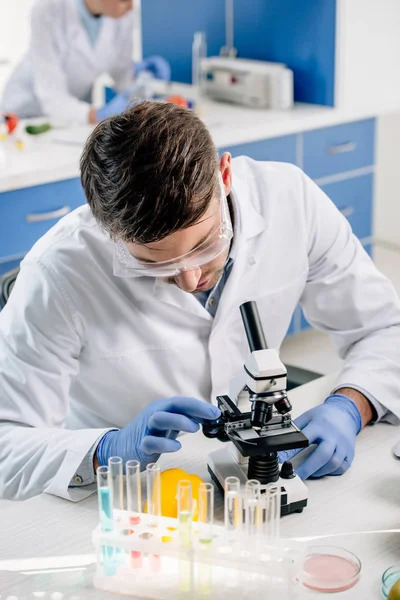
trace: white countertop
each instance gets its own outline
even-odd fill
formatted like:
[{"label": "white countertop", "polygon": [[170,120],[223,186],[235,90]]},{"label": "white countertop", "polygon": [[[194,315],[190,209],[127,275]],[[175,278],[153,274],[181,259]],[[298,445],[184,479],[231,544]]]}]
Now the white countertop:
[{"label": "white countertop", "polygon": [[[308,481],[309,503],[303,513],[290,515],[281,519],[281,534],[285,537],[305,538],[317,537],[309,543],[342,546],[358,555],[362,563],[361,581],[352,589],[340,594],[340,600],[371,600],[380,598],[379,589],[380,578],[384,570],[391,565],[400,562],[400,524],[399,501],[400,461],[394,458],[391,451],[400,434],[400,429],[383,423],[363,431],[358,437],[356,455],[352,468],[343,476]],[[95,561],[90,535],[99,521],[96,495],[76,504],[54,497],[43,495],[24,502],[0,501],[1,542],[0,547],[0,592],[2,599],[15,594],[16,598],[32,599],[38,597],[55,600],[62,597],[51,595],[57,592],[66,600],[112,599],[117,597],[93,589],[91,581]],[[183,449],[177,454],[165,455],[160,459],[162,468],[181,467],[208,480],[205,457],[219,442],[207,439],[200,434],[182,436]],[[322,401],[332,387],[334,377],[327,376],[290,392],[295,415]],[[222,495],[216,493],[216,515],[219,520],[222,516]],[[326,596],[304,590],[300,598],[312,600]]]},{"label": "white countertop", "polygon": [[[216,144],[220,148],[233,145],[281,136],[376,116],[377,112],[370,109],[358,110],[343,110],[315,105],[297,104],[292,111],[274,111],[250,109],[208,100],[203,104],[199,114],[209,128]],[[79,160],[84,141],[92,129],[88,127],[81,128],[58,129],[36,137],[23,134],[25,150],[17,150],[15,139],[11,138],[0,144],[0,192],[4,192],[37,185],[78,177],[79,173]],[[172,90],[178,93],[183,86],[173,86]],[[63,139],[68,143],[61,144]]]}]

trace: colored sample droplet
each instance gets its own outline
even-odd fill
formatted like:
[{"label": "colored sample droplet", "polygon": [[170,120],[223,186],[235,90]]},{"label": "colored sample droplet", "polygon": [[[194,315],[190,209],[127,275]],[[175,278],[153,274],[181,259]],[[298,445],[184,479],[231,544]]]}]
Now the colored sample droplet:
[{"label": "colored sample droplet", "polygon": [[149,532],[142,532],[139,537],[142,539],[148,540],[153,538],[153,534]]},{"label": "colored sample droplet", "polygon": [[150,570],[153,572],[160,572],[161,568],[161,557],[158,555],[151,555],[149,559],[150,563]]},{"label": "colored sample droplet", "polygon": [[161,541],[164,543],[168,543],[172,541],[173,541],[173,537],[172,536],[168,536],[166,535],[161,537]]},{"label": "colored sample droplet", "polygon": [[168,531],[172,531],[173,532],[177,531],[177,528],[173,527],[168,527],[166,528]]},{"label": "colored sample droplet", "polygon": [[198,541],[203,545],[210,545],[212,543],[212,539],[208,538],[202,538]]},{"label": "colored sample droplet", "polygon": [[139,516],[131,516],[129,519],[129,523],[132,525],[139,525],[141,520]]},{"label": "colored sample droplet", "polygon": [[130,560],[131,568],[136,569],[141,569],[143,566],[142,554],[140,552],[132,551],[130,553]]}]

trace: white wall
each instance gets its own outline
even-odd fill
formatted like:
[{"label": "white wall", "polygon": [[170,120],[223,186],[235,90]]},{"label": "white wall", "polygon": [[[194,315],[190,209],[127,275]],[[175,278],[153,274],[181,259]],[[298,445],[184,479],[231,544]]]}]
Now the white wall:
[{"label": "white wall", "polygon": [[377,134],[376,159],[375,198],[374,233],[375,240],[389,243],[400,247],[400,152],[399,148],[400,142],[400,112],[380,116],[377,122]]},{"label": "white wall", "polygon": [[[30,13],[34,0],[0,0],[0,89],[1,89],[13,66],[20,58],[28,46],[30,26]],[[3,65],[3,60],[7,63]]]},{"label": "white wall", "polygon": [[365,107],[377,110],[400,110],[400,0],[337,0],[336,70],[335,93],[335,106],[346,108]]}]

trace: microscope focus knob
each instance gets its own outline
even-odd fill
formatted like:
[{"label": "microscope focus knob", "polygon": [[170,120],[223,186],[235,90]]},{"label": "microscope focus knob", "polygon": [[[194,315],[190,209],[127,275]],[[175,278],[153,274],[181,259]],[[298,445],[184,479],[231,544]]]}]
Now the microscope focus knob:
[{"label": "microscope focus knob", "polygon": [[292,463],[289,461],[285,461],[282,465],[280,472],[280,478],[283,479],[292,479],[296,477],[293,467]]},{"label": "microscope focus knob", "polygon": [[292,410],[292,406],[288,398],[284,397],[279,400],[275,403],[275,407],[279,414],[284,415],[288,413]]}]

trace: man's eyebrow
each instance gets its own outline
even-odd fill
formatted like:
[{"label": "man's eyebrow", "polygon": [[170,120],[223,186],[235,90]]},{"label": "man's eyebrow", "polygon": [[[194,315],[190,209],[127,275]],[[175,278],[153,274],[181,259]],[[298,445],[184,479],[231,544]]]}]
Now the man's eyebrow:
[{"label": "man's eyebrow", "polygon": [[[214,229],[212,229],[197,242],[196,243],[191,249],[187,251],[187,253],[191,252],[196,248],[205,242],[210,236],[213,233]],[[144,263],[153,264],[159,262],[157,261],[156,261],[139,257],[134,257]],[[143,244],[145,247],[155,252],[161,250],[158,248],[152,248],[144,244]]]}]

